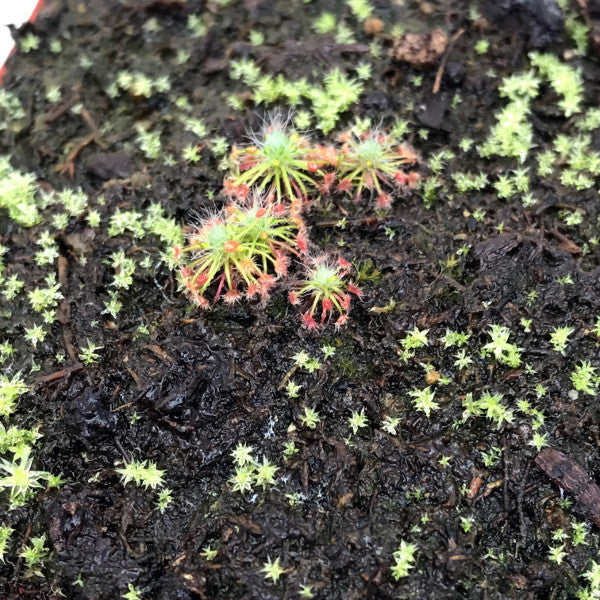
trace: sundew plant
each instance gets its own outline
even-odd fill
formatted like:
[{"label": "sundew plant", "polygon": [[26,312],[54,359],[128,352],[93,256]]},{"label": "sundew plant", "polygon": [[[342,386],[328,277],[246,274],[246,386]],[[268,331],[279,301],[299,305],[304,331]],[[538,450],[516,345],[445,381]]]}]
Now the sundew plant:
[{"label": "sundew plant", "polygon": [[[292,305],[309,304],[302,314],[302,324],[310,330],[324,325],[334,313],[336,328],[346,324],[350,308],[350,293],[359,299],[361,292],[351,279],[351,264],[342,257],[312,255],[305,218],[311,204],[320,198],[347,193],[356,200],[377,194],[376,206],[380,209],[390,209],[393,195],[416,184],[419,176],[414,172],[406,173],[399,167],[415,165],[417,156],[382,130],[367,131],[360,136],[349,134],[342,136],[341,146],[315,144],[291,129],[290,120],[277,113],[265,120],[261,130],[251,135],[252,145],[240,148],[234,147],[231,153],[232,172],[224,181],[224,190],[231,202],[221,213],[204,219],[192,227],[185,246],[175,248],[175,258],[180,261],[179,275],[189,297],[201,308],[211,307],[205,293],[212,289],[213,303],[221,299],[231,304],[245,297],[250,299],[258,295],[265,301],[277,284],[288,288]],[[304,274],[295,278],[290,276],[289,267],[295,259]]]},{"label": "sundew plant", "polygon": [[[535,45],[536,27],[524,32],[487,17],[476,3],[410,3],[391,0],[151,1],[123,13],[120,0],[103,3],[57,0],[44,18],[20,29],[0,98],[0,575],[9,596],[143,600],[167,597],[263,598],[478,597],[600,598],[598,508],[593,499],[600,370],[599,232],[600,116],[593,3],[556,1],[563,18],[552,43]],[[111,560],[95,565],[97,549]]]},{"label": "sundew plant", "polygon": [[233,204],[219,214],[202,221],[188,237],[188,244],[181,250],[176,247],[176,259],[183,253],[185,265],[179,271],[191,298],[200,306],[207,307],[209,303],[205,296],[206,290],[216,281],[215,302],[222,296],[227,303],[233,303],[242,297],[242,291],[249,299],[259,293],[265,301],[277,277],[286,275],[291,253],[298,253],[303,244],[297,237],[303,237],[303,224],[299,217],[292,216],[283,204],[267,202],[256,196],[248,208]]},{"label": "sundew plant", "polygon": [[254,144],[243,148],[234,147],[230,157],[238,170],[230,180],[226,180],[226,187],[229,193],[243,198],[250,187],[255,186],[259,190],[274,194],[279,203],[285,198],[300,202],[308,197],[308,189],[312,192],[315,185],[315,178],[322,174],[319,169],[325,162],[318,149],[311,147],[307,139],[289,128],[282,116],[276,114],[263,128],[261,132],[252,136]]}]

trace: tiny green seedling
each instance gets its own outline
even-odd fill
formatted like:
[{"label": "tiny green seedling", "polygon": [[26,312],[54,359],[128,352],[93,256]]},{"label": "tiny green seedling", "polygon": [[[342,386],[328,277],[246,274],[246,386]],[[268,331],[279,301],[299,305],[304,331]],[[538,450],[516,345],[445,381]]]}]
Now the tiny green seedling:
[{"label": "tiny green seedling", "polygon": [[596,368],[592,366],[589,361],[583,361],[575,367],[571,374],[571,380],[576,391],[580,391],[593,396],[600,386],[600,377],[596,373]]},{"label": "tiny green seedling", "polygon": [[229,481],[232,485],[232,489],[241,493],[251,492],[255,481],[255,474],[254,463],[249,465],[238,466],[234,474]]},{"label": "tiny green seedling", "polygon": [[562,563],[567,554],[564,550],[566,545],[562,544],[554,547],[549,547],[549,551],[548,555],[549,559],[559,565]]},{"label": "tiny green seedling", "polygon": [[397,435],[397,430],[401,420],[397,417],[391,417],[390,415],[386,415],[382,422],[382,430],[391,435]]},{"label": "tiny green seedling", "polygon": [[0,416],[9,416],[15,409],[17,399],[26,392],[28,391],[29,387],[22,378],[20,373],[16,373],[10,379],[7,374],[0,375]]},{"label": "tiny green seedling", "polygon": [[399,549],[393,553],[394,563],[391,568],[392,577],[397,581],[402,578],[408,576],[410,569],[414,568],[415,557],[417,550],[416,545],[408,543],[402,540]]},{"label": "tiny green seedling", "polygon": [[489,419],[495,422],[499,429],[504,422],[511,423],[513,419],[513,411],[502,404],[503,394],[493,394],[486,390],[478,400],[474,400],[472,393],[466,394],[462,402],[464,410],[463,415],[463,420],[467,420],[470,416],[480,416],[484,415]]},{"label": "tiny green seedling", "polygon": [[2,525],[0,528],[0,562],[5,562],[5,555],[7,551],[11,536],[14,530],[14,529],[9,526]]},{"label": "tiny green seedling", "polygon": [[351,416],[348,420],[349,427],[350,427],[354,435],[356,435],[359,429],[364,428],[368,426],[368,421],[367,417],[364,413],[364,407],[360,412],[356,411],[353,411]]},{"label": "tiny green seedling", "polygon": [[271,579],[273,583],[277,583],[281,575],[285,574],[286,569],[280,565],[280,559],[279,557],[272,561],[269,557],[263,565],[263,567],[261,570],[265,575],[265,579]]},{"label": "tiny green seedling", "polygon": [[[467,344],[468,340],[471,336],[471,333],[461,332],[457,332],[452,330],[446,329],[445,335],[440,339],[444,344],[445,348],[454,346],[461,347]],[[422,338],[424,333],[426,338],[427,330],[423,331],[425,332],[420,332],[420,336],[416,336]]]},{"label": "tiny green seedling", "polygon": [[297,398],[302,387],[301,385],[297,384],[291,380],[287,382],[287,384],[285,389],[288,396],[288,398],[292,399]]},{"label": "tiny green seedling", "polygon": [[168,488],[163,488],[159,493],[157,501],[156,506],[159,512],[163,513],[173,501],[172,494],[172,490]]},{"label": "tiny green seedling", "polygon": [[469,534],[474,524],[474,518],[470,516],[471,517],[460,517],[461,527],[463,531],[465,534]]},{"label": "tiny green seedling", "polygon": [[574,546],[585,545],[588,543],[586,540],[588,532],[588,525],[584,522],[573,522],[572,525],[572,541]]},{"label": "tiny green seedling", "polygon": [[133,460],[125,465],[125,467],[116,469],[116,472],[121,475],[121,479],[124,485],[132,481],[137,485],[147,488],[155,489],[164,485],[163,475],[164,471],[157,468],[155,463],[150,461],[139,461]]},{"label": "tiny green seedling", "polygon": [[314,597],[314,593],[312,590],[313,586],[308,584],[306,584],[301,586],[298,592],[299,597],[304,600],[309,600],[313,598]]},{"label": "tiny green seedling", "polygon": [[128,583],[128,590],[125,594],[121,595],[124,600],[142,600],[141,592],[137,587],[130,583]]},{"label": "tiny green seedling", "polygon": [[218,550],[214,549],[210,546],[206,546],[200,553],[200,555],[208,561],[211,561],[215,559],[218,554]]},{"label": "tiny green seedling", "polygon": [[88,339],[87,342],[87,346],[82,348],[79,353],[79,357],[85,365],[90,365],[98,361],[100,355],[96,352],[104,347],[102,346],[96,346],[92,341]]},{"label": "tiny green seedling", "polygon": [[443,468],[445,468],[449,466],[450,462],[452,459],[452,457],[448,455],[442,455],[442,457],[438,460],[438,464]]},{"label": "tiny green seedling", "polygon": [[321,420],[317,411],[314,410],[314,408],[305,407],[304,411],[304,415],[300,417],[301,423],[306,427],[310,429],[316,429],[317,425]]},{"label": "tiny green seedling", "polygon": [[569,336],[575,331],[574,328],[568,327],[558,327],[550,334],[551,342],[552,346],[555,351],[561,353],[564,357]]},{"label": "tiny green seedling", "polygon": [[302,350],[295,354],[292,358],[294,359],[296,366],[305,369],[310,373],[313,373],[321,368],[322,365],[316,357],[311,357],[306,351]]},{"label": "tiny green seedling", "polygon": [[332,31],[336,28],[338,24],[338,20],[335,14],[327,12],[323,13],[313,21],[312,28],[319,34],[324,35]]},{"label": "tiny green seedling", "polygon": [[289,441],[284,444],[284,446],[283,455],[286,460],[290,459],[299,452],[299,450],[296,446],[294,442],[295,441]]},{"label": "tiny green seedling", "polygon": [[30,543],[19,553],[19,557],[23,558],[28,572],[41,577],[43,576],[41,570],[44,561],[47,557],[49,552],[45,545],[45,536],[31,538]]},{"label": "tiny green seedling", "polygon": [[256,463],[255,484],[262,487],[263,491],[268,485],[275,485],[275,473],[279,468],[271,463],[264,455],[262,463]]},{"label": "tiny green seedling", "polygon": [[323,352],[324,356],[324,360],[326,360],[335,354],[336,350],[336,349],[333,345],[323,344],[322,348],[321,346],[321,351]]},{"label": "tiny green seedling", "polygon": [[514,344],[507,342],[511,332],[508,328],[500,325],[492,325],[490,333],[491,341],[487,344],[483,346],[482,353],[485,356],[492,354],[497,361],[508,365],[513,368],[518,368],[521,364],[521,349]]},{"label": "tiny green seedling", "polygon": [[250,465],[254,463],[254,459],[252,455],[253,447],[244,444],[240,442],[234,450],[230,454],[234,460],[235,464],[239,467],[246,465]]},{"label": "tiny green seedling", "polygon": [[0,473],[4,472],[4,476],[0,477],[0,488],[6,488],[10,490],[10,506],[13,507],[21,506],[30,496],[33,490],[44,487],[41,482],[45,480],[49,487],[55,487],[62,483],[60,478],[44,471],[36,471],[32,470],[33,460],[31,456],[31,452],[32,448],[28,446],[22,446],[16,449],[12,462],[5,459],[0,459]]},{"label": "tiny green seedling", "polygon": [[60,283],[56,282],[56,277],[54,272],[46,277],[46,288],[36,288],[28,293],[28,299],[33,309],[37,312],[41,312],[46,309],[55,305],[58,300],[64,298],[60,292]]},{"label": "tiny green seedling", "polygon": [[428,329],[420,330],[416,327],[411,331],[407,332],[406,337],[401,342],[405,355],[412,356],[414,355],[414,350],[428,345],[429,341],[427,335],[429,331]]},{"label": "tiny green seedling", "polygon": [[461,349],[455,355],[456,359],[453,364],[460,369],[464,369],[473,363],[473,359],[467,354],[465,349]]},{"label": "tiny green seedling", "polygon": [[434,401],[435,392],[432,391],[430,385],[422,389],[415,388],[407,393],[413,398],[413,402],[417,410],[424,412],[427,417],[430,417],[431,411],[439,408],[439,404]]},{"label": "tiny green seedling", "polygon": [[528,443],[528,445],[533,446],[538,452],[544,447],[548,446],[547,438],[547,434],[541,434],[536,432],[532,434],[532,439]]}]

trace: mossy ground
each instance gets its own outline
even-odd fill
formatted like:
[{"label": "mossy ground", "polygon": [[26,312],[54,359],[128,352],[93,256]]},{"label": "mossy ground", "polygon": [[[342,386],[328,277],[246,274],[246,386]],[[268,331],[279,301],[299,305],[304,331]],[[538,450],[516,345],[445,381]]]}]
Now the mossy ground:
[{"label": "mossy ground", "polygon": [[[6,275],[17,274],[25,290],[2,306],[0,342],[9,341],[16,352],[3,363],[8,372],[21,372],[31,387],[5,425],[39,426],[43,436],[35,445],[33,468],[63,475],[60,488],[39,492],[21,508],[0,510],[0,523],[15,528],[0,573],[3,598],[117,599],[133,584],[144,599],[298,598],[302,585],[311,585],[317,598],[570,599],[588,584],[582,575],[598,557],[600,539],[588,516],[535,468],[534,434],[568,454],[598,481],[598,394],[574,393],[570,373],[582,360],[600,368],[597,318],[600,314],[599,223],[597,185],[582,191],[561,185],[559,156],[551,176],[538,175],[536,155],[551,148],[558,133],[577,134],[577,117],[565,117],[551,88],[544,84],[531,109],[535,145],[522,165],[510,158],[481,159],[477,153],[508,101],[497,93],[502,78],[529,69],[526,37],[492,24],[484,32],[470,3],[433,2],[433,13],[417,5],[380,1],[372,3],[385,28],[381,38],[372,39],[345,4],[326,0],[266,2],[118,2],[52,2],[45,17],[18,35],[33,31],[40,41],[40,49],[12,57],[4,86],[21,100],[26,115],[1,132],[0,151],[21,172],[33,172],[45,191],[82,188],[89,198],[89,209],[60,223],[52,220],[61,205],[49,205],[36,228],[23,229],[0,212],[0,236]],[[357,205],[342,197],[312,205],[307,218],[314,244],[359,263],[370,260],[380,275],[362,283],[365,298],[354,303],[347,328],[308,334],[280,291],[263,307],[253,302],[201,312],[189,307],[161,253],[166,249],[147,223],[149,206],[156,203],[180,225],[224,202],[220,194],[224,174],[214,137],[240,144],[268,105],[253,106],[248,86],[229,77],[231,60],[254,58],[264,72],[317,81],[335,67],[352,77],[359,62],[373,65],[359,102],[342,114],[334,132],[313,134],[324,143],[357,119],[410,121],[406,141],[422,156],[421,175],[438,178],[436,199],[419,191],[396,198],[389,213],[376,215],[368,199]],[[439,94],[431,94],[437,69],[418,70],[389,60],[387,36],[396,24],[413,31],[466,29],[451,52]],[[277,465],[276,484],[244,495],[232,490],[233,451],[240,442]],[[23,333],[41,320],[25,293],[43,285],[47,273],[56,273],[64,298],[43,342],[33,348]],[[157,492],[122,483],[115,469],[131,459],[155,461],[174,499],[164,511],[157,510]],[[521,348],[522,364],[514,368],[481,354],[493,323],[510,328],[510,341]],[[115,315],[106,312],[115,277],[110,257],[119,250],[136,263],[132,286],[117,293],[123,308]],[[120,71],[169,78],[170,89],[135,95],[113,87]],[[528,168],[533,203],[524,207],[522,192],[501,200],[492,182],[518,168]],[[582,113],[597,102],[600,80],[595,50],[570,61],[584,72]],[[479,399],[486,392],[501,395],[510,423],[465,414],[465,398]],[[32,537],[44,535],[50,552],[38,575],[28,576],[19,553]],[[343,45],[312,30],[315,19],[328,10],[354,36]],[[414,568],[396,582],[389,571],[401,540],[417,545]],[[140,214],[141,231],[107,235],[116,211]],[[41,232],[54,236],[60,257],[41,267],[34,259]],[[481,172],[489,179],[481,190],[458,193],[452,174]],[[438,406],[427,418],[409,393],[431,385]],[[403,341],[412,329],[427,330],[428,343],[402,359]],[[552,349],[550,333],[560,326],[573,327],[564,355]],[[470,333],[459,365],[458,348],[443,343],[447,329]],[[263,564],[278,557],[287,572],[275,583],[264,578]],[[323,364],[312,373],[294,366],[293,356],[303,350]],[[74,159],[72,177],[56,168],[92,132],[93,136]],[[79,354],[89,340],[99,348],[97,362],[81,367]],[[161,134],[158,158],[138,138],[143,130]],[[352,435],[347,418],[364,409],[369,425]],[[443,149],[455,153],[436,174],[427,165]],[[319,412],[320,422],[314,430],[300,423],[306,406]],[[552,48],[561,58],[574,44],[565,32]],[[198,135],[183,125],[188,117],[202,120],[207,134]],[[187,146],[201,146],[197,162],[181,159]],[[574,543],[576,524],[585,522],[586,544]],[[302,386],[297,399],[285,394],[288,379]],[[99,164],[98,152],[119,152],[110,165]],[[386,416],[399,419],[395,434],[382,428]],[[600,128],[591,130],[590,152],[600,145]],[[563,544],[565,555],[559,565],[548,554]],[[490,40],[487,54],[473,51],[481,37]],[[284,445],[293,441],[298,452],[285,460]],[[101,216],[97,227],[85,219],[91,209]],[[436,384],[425,378],[429,369],[441,374]],[[59,86],[61,98],[51,102],[48,91]],[[324,343],[337,350],[324,360]],[[581,223],[567,219],[580,210]],[[309,110],[306,99],[295,110]]]}]

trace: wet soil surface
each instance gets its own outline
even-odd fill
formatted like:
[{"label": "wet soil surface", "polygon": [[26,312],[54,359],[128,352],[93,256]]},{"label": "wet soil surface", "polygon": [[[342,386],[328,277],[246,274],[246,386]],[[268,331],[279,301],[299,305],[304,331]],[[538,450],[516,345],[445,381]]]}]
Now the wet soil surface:
[{"label": "wet soil surface", "polygon": [[[264,71],[295,79],[339,67],[350,73],[358,61],[372,62],[374,71],[359,101],[342,118],[339,129],[359,118],[412,120],[408,141],[423,158],[419,170],[426,177],[428,156],[447,147],[456,152],[446,172],[487,170],[491,175],[516,167],[512,160],[483,161],[457,145],[465,135],[482,142],[504,102],[497,93],[499,78],[526,68],[529,49],[549,43],[561,51],[569,46],[561,24],[541,19],[523,29],[523,19],[540,17],[535,10],[496,6],[509,25],[470,18],[468,2],[372,3],[388,33],[396,21],[415,32],[464,30],[448,56],[438,94],[431,93],[440,61],[420,69],[389,59],[392,37],[381,33],[379,58],[368,53],[372,39],[341,1],[246,1],[221,7],[209,1],[52,1],[38,22],[17,33],[19,39],[32,31],[40,38],[40,50],[13,56],[3,86],[20,97],[27,115],[19,131],[4,131],[0,148],[18,170],[35,173],[45,189],[82,188],[101,215],[102,226],[91,228],[83,217],[70,219],[64,232],[45,224],[22,230],[0,212],[0,233],[7,270],[25,281],[27,290],[41,284],[48,273],[33,262],[38,233],[48,228],[59,244],[63,300],[58,320],[32,356],[38,368],[10,424],[42,427],[33,466],[63,476],[63,486],[38,493],[21,508],[0,511],[0,522],[14,527],[12,552],[0,566],[0,595],[8,600],[54,598],[106,600],[120,598],[132,583],[144,598],[160,600],[298,598],[302,585],[311,585],[315,598],[568,599],[587,584],[580,576],[598,555],[598,531],[587,508],[535,465],[532,419],[517,408],[519,399],[544,412],[546,441],[581,466],[590,482],[600,481],[598,396],[573,392],[569,374],[581,360],[600,367],[598,339],[591,331],[600,312],[600,252],[588,241],[599,233],[597,190],[575,192],[531,173],[536,206],[525,209],[520,199],[500,200],[491,186],[469,195],[443,192],[429,209],[417,191],[397,198],[388,214],[377,216],[368,202],[315,203],[306,217],[315,246],[377,269],[372,281],[363,281],[364,297],[353,305],[348,327],[308,333],[281,291],[264,306],[248,303],[203,312],[190,307],[168,267],[159,261],[160,242],[154,237],[107,236],[108,222],[117,209],[143,212],[154,202],[182,225],[207,208],[223,205],[220,160],[206,147],[197,163],[148,160],[136,144],[136,122],[162,130],[163,153],[179,156],[182,147],[199,141],[178,124],[176,99],[184,96],[210,131],[239,145],[265,108],[230,109],[224,98],[247,89],[228,75],[231,59],[254,57]],[[244,494],[232,490],[233,450],[241,442],[279,466],[276,485]],[[22,295],[1,316],[1,337],[16,346],[12,371],[31,371],[32,349],[22,338],[36,318]],[[121,249],[138,260],[149,255],[151,267],[140,267],[116,317],[103,313],[114,274],[108,257]],[[157,510],[157,491],[123,483],[115,469],[132,459],[153,461],[161,469],[174,500],[164,511]],[[146,98],[105,92],[122,70],[170,76],[171,90]],[[481,354],[493,323],[508,327],[525,360],[513,369]],[[556,99],[549,88],[536,100],[536,144],[542,149],[569,124],[555,109]],[[496,392],[513,412],[512,422],[497,424],[479,414],[464,420],[464,397]],[[329,10],[356,32],[351,49],[311,30],[311,23]],[[18,553],[32,536],[45,535],[50,553],[40,575],[28,576]],[[428,416],[416,410],[409,391],[428,385],[427,364],[448,380],[432,384],[440,407]],[[389,571],[401,539],[417,545],[414,568],[396,582]],[[592,106],[600,90],[596,49],[575,63],[584,69],[585,94]],[[455,352],[441,341],[447,329],[471,333],[465,349],[473,362],[459,369]],[[414,327],[428,330],[429,343],[405,361],[398,355],[402,341]],[[574,329],[564,356],[552,349],[549,333],[566,324]],[[76,353],[89,338],[102,348],[98,362],[84,367]],[[294,355],[303,350],[323,363],[314,373],[294,368]],[[74,157],[71,172],[54,169],[91,132],[97,135]],[[279,558],[286,571],[276,584],[265,578],[264,563]],[[586,214],[580,225],[567,228],[557,215],[576,206]],[[369,424],[353,436],[347,420],[355,410],[365,412]],[[314,430],[301,425],[304,407],[317,409],[321,420]],[[208,33],[191,37],[188,16],[201,14]],[[587,544],[572,543],[572,525],[586,522]],[[51,106],[44,93],[52,84],[61,87],[62,101]],[[564,542],[566,557],[559,565],[549,558],[549,549]],[[283,386],[290,378],[303,387],[298,398],[289,399]],[[381,428],[386,414],[400,419],[395,436]],[[491,43],[488,54],[473,54],[473,45],[484,35]],[[247,43],[250,29],[265,34],[261,46]],[[293,441],[299,452],[284,459],[284,444]],[[337,350],[325,361],[321,348],[325,342]],[[338,205],[348,214],[345,228],[335,226],[341,216]],[[48,49],[57,36],[63,44],[60,54]],[[190,54],[186,63],[175,60],[180,49]],[[202,552],[208,547],[219,551],[211,561]],[[531,319],[531,331],[525,332],[520,320]]]}]

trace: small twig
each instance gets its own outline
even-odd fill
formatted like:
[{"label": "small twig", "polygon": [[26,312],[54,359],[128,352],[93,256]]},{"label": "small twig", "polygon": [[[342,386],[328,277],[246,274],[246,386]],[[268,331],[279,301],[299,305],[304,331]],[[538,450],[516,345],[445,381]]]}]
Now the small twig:
[{"label": "small twig", "polygon": [[450,284],[450,285],[456,289],[461,292],[465,292],[465,287],[450,276],[445,273],[441,273],[440,276],[443,280]]},{"label": "small twig", "polygon": [[130,367],[126,366],[125,368],[135,382],[137,387],[139,388],[140,386],[140,381],[139,377]]},{"label": "small twig", "polygon": [[123,532],[119,530],[118,535],[123,545],[127,551],[130,555],[134,553],[127,541]]},{"label": "small twig", "polygon": [[61,175],[68,174],[71,179],[74,175],[74,161],[81,150],[94,141],[96,136],[95,133],[90,133],[68,154],[64,162],[57,165],[54,169],[55,172],[59,172]]},{"label": "small twig", "polygon": [[441,83],[442,76],[444,71],[447,60],[450,53],[458,39],[461,37],[465,30],[461,27],[454,35],[449,42],[445,53],[443,57],[437,72],[432,92],[434,95],[438,93]]},{"label": "small twig", "polygon": [[136,403],[144,397],[151,388],[147,387],[139,393],[133,400],[119,406],[113,409],[111,409],[111,412],[116,412],[128,407]]},{"label": "small twig", "polygon": [[77,353],[73,344],[73,337],[71,331],[65,327],[63,327],[63,343],[68,355],[72,360],[77,361],[79,357]]},{"label": "small twig", "polygon": [[93,133],[98,134],[99,131],[97,126],[93,118],[87,109],[83,108],[82,108],[81,112],[81,116],[88,126],[92,132]]},{"label": "small twig", "polygon": [[[65,298],[60,302],[58,314],[58,319],[62,325],[63,344],[68,355],[76,364],[80,360],[72,342],[73,337],[69,326],[71,314],[71,309],[70,304]],[[63,256],[58,257],[58,280],[62,288],[63,294],[67,294],[68,282],[68,260]]]},{"label": "small twig", "polygon": [[558,229],[553,229],[548,232],[555,237],[559,242],[559,247],[569,253],[573,255],[579,255],[582,253],[582,249],[573,242],[568,238],[557,230]]},{"label": "small twig", "polygon": [[54,382],[63,378],[71,375],[83,369],[83,365],[80,363],[76,363],[76,364],[61,370],[48,375],[39,377],[35,380],[35,384],[42,385]]},{"label": "small twig", "polygon": [[58,256],[58,281],[65,292],[66,292],[68,285],[68,263],[67,259],[63,256]]},{"label": "small twig", "polygon": [[116,412],[123,409],[135,404],[136,400],[131,400],[133,401],[128,402],[117,407],[113,409],[111,409],[111,412]]},{"label": "small twig", "polygon": [[147,344],[142,346],[143,348],[148,350],[154,354],[158,358],[168,366],[172,366],[173,362],[173,358],[163,350],[157,345],[151,345]]},{"label": "small twig", "polygon": [[526,540],[527,530],[523,510],[523,498],[525,491],[525,486],[529,472],[531,464],[529,461],[526,466],[525,473],[522,478],[519,488],[517,496],[517,510],[519,518],[520,529],[521,539],[523,547],[526,547]]},{"label": "small twig", "polygon": [[41,115],[36,122],[40,123],[44,128],[58,119],[80,101],[81,96],[80,91],[81,84],[79,83],[73,87],[73,96],[49,111]]},{"label": "small twig", "polygon": [[564,491],[574,495],[579,505],[588,515],[595,524],[600,528],[600,489],[588,473],[577,463],[571,457],[560,451],[552,448],[546,447],[541,450],[535,460],[536,466],[551,480]]},{"label": "small twig", "polygon": [[114,442],[117,447],[120,451],[124,458],[124,462],[129,463],[131,462],[131,457],[129,452],[125,450],[121,443],[118,439],[115,439]]},{"label": "small twig", "polygon": [[107,148],[107,145],[102,141],[99,129],[92,116],[87,109],[83,108],[81,112],[81,116],[90,129],[94,136],[94,141],[100,148],[105,149]]},{"label": "small twig", "polygon": [[285,388],[289,380],[295,373],[298,369],[298,365],[294,365],[294,366],[290,368],[286,374],[284,376],[277,388],[278,392]]}]

